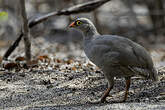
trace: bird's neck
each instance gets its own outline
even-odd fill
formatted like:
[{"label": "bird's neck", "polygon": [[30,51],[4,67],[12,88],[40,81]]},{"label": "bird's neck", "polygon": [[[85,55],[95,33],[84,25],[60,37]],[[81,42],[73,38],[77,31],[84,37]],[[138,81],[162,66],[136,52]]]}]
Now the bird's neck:
[{"label": "bird's neck", "polygon": [[85,31],[87,32],[84,32],[85,39],[92,39],[96,37],[96,35],[100,35],[99,34],[97,30],[94,26],[92,26],[87,30]]}]

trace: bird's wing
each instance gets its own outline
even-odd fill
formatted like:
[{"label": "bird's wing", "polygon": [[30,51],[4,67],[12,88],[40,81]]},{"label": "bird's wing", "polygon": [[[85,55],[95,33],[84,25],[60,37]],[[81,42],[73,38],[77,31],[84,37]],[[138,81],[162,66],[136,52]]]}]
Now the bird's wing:
[{"label": "bird's wing", "polygon": [[[157,74],[153,72],[152,73],[153,69],[154,69],[152,60],[150,56],[144,48],[138,44],[126,38],[115,36],[113,37],[109,36],[105,36],[105,38],[101,38],[96,39],[95,44],[99,45],[103,45],[107,47],[108,47],[106,51],[102,53],[102,55],[106,64],[110,64],[116,66],[114,65],[119,65],[125,67],[129,69],[133,72],[145,77],[147,77],[150,75]],[[102,37],[104,37],[103,35]]]},{"label": "bird's wing", "polygon": [[143,47],[136,43],[126,38],[115,36],[102,36],[102,38],[96,39],[95,43],[99,45],[104,45],[108,47],[110,49],[106,49],[109,51],[104,52],[103,55],[106,61],[111,63],[112,61],[112,60],[117,63],[124,66],[136,67],[145,68],[152,67],[153,65],[151,58]]}]

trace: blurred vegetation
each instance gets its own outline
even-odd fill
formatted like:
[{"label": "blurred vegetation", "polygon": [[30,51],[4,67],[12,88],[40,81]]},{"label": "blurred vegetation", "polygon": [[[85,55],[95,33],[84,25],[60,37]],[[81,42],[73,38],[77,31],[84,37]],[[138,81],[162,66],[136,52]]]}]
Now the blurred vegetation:
[{"label": "blurred vegetation", "polygon": [[[165,34],[165,0],[112,0],[94,11],[89,13],[79,14],[69,16],[65,16],[55,17],[49,19],[45,22],[31,29],[31,33],[34,38],[40,36],[45,37],[49,37],[54,36],[52,37],[60,38],[57,36],[66,36],[68,31],[66,28],[72,19],[79,17],[87,17],[91,19],[95,24],[99,32],[103,34],[115,34],[120,35],[131,38],[133,40],[142,43],[146,42],[153,43],[165,42],[164,36]],[[16,38],[17,34],[20,30],[20,8],[18,0],[0,0],[0,12],[7,12],[9,19],[7,23],[0,24],[0,40],[7,39],[11,39]],[[31,19],[43,15],[43,14],[63,9],[79,4],[93,0],[26,0],[26,7],[28,18]],[[75,38],[72,35],[71,40],[77,39],[78,41],[82,37]],[[76,33],[78,32],[72,29],[72,33]],[[68,37],[66,41],[68,41]],[[58,41],[60,40],[55,40]]]},{"label": "blurred vegetation", "polygon": [[4,12],[0,12],[0,21],[4,21],[8,20],[8,13],[3,11]]}]

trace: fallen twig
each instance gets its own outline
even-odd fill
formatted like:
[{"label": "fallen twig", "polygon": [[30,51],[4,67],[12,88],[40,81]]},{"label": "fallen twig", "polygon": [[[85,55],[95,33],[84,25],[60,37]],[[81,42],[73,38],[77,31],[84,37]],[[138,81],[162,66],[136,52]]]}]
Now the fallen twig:
[{"label": "fallen twig", "polygon": [[4,60],[8,60],[7,59],[10,55],[15,49],[19,44],[19,43],[21,40],[23,36],[23,32],[21,30],[21,34],[20,32],[19,36],[15,41],[8,49],[4,55],[3,58]]},{"label": "fallen twig", "polygon": [[25,0],[20,0],[21,15],[23,24],[22,23],[23,31],[23,35],[25,47],[25,51],[26,61],[30,61],[31,57],[31,44],[29,34],[28,19],[27,18],[25,6]]}]

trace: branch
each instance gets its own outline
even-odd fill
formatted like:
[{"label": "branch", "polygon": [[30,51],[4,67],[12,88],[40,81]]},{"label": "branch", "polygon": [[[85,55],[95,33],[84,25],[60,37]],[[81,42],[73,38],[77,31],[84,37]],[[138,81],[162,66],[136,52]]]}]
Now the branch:
[{"label": "branch", "polygon": [[9,48],[6,52],[3,57],[4,60],[8,60],[7,59],[10,55],[15,49],[19,44],[20,40],[21,41],[23,34],[22,30],[19,36],[15,41]]},{"label": "branch", "polygon": [[[42,16],[34,19],[30,21],[29,22],[28,26],[30,27],[28,28],[31,28],[36,25],[44,21],[53,16],[68,15],[80,13],[85,13],[90,12],[96,9],[104,4],[109,1],[112,1],[110,0],[92,0],[94,1],[87,2],[82,4],[76,5],[67,9],[65,9],[58,11],[52,12]],[[8,57],[14,50],[18,45],[23,35],[23,32],[22,35],[19,36],[16,41],[15,41],[17,45],[11,45],[7,51],[4,56],[5,59],[9,58]],[[28,31],[27,26],[26,27],[27,20],[26,15],[24,15],[25,19],[24,26],[24,31],[25,33],[27,30],[27,34],[26,32],[25,36],[27,36],[27,35]],[[28,40],[27,45],[29,45],[30,48],[30,40],[29,42]],[[29,47],[27,46],[24,47],[28,50],[27,51],[31,52],[29,51],[31,50],[26,48],[27,47]],[[24,42],[26,38],[27,38],[29,37],[25,37],[24,38]],[[20,0],[21,3],[21,1],[24,2],[24,0]],[[25,9],[24,7],[24,11],[25,13]],[[13,49],[10,49],[11,48]]]},{"label": "branch", "polygon": [[25,51],[26,61],[30,61],[31,57],[31,44],[29,36],[29,32],[28,21],[26,13],[25,4],[25,0],[20,0],[21,15],[22,16],[23,26],[23,35],[25,47]]},{"label": "branch", "polygon": [[41,17],[35,19],[30,22],[29,21],[29,26],[30,28],[37,24],[42,22],[46,20],[50,17],[58,15],[58,16],[63,15],[68,15],[81,13],[85,13],[90,12],[94,10],[107,2],[111,0],[94,0],[96,1],[91,1],[83,4],[79,4],[74,6],[67,9],[65,9],[55,12],[57,11],[49,13],[45,15],[44,15]]}]

